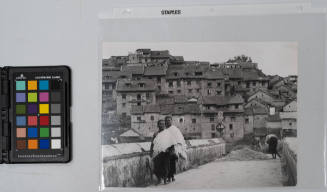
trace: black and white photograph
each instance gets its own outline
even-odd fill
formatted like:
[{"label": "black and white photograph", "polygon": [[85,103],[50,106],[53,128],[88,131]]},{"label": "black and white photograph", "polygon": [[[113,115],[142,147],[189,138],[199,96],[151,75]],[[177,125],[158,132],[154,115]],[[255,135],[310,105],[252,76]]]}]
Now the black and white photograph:
[{"label": "black and white photograph", "polygon": [[102,42],[102,72],[101,163],[101,176],[104,189],[114,187],[137,187],[165,189],[212,189],[297,186],[297,100],[298,78],[298,46],[296,42]]}]

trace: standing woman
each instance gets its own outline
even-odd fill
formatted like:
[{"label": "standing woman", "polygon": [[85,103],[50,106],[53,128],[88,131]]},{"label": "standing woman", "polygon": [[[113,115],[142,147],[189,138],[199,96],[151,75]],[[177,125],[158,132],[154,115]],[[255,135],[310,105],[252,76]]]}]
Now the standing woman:
[{"label": "standing woman", "polygon": [[281,157],[277,150],[278,140],[277,136],[276,136],[272,134],[270,135],[268,135],[266,141],[267,139],[266,143],[268,144],[268,151],[272,154],[272,158],[275,159],[276,159],[276,154],[280,159]]},{"label": "standing woman", "polygon": [[159,120],[157,124],[158,128],[158,132],[154,133],[151,144],[150,151],[150,155],[153,161],[154,165],[154,171],[153,171],[156,176],[158,180],[158,184],[160,184],[163,179],[165,185],[167,182],[168,175],[169,169],[169,152],[166,151],[169,146],[172,146],[169,142],[169,134],[167,130],[165,130],[165,121],[163,120]]}]

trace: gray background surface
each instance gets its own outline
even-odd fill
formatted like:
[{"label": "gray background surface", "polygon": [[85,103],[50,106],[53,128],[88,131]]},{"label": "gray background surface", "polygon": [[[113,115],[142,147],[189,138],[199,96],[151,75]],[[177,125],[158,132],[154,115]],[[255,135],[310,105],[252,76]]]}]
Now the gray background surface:
[{"label": "gray background surface", "polygon": [[[101,41],[146,41],[150,42],[165,41],[289,41],[297,41],[299,46],[299,65],[298,69],[299,81],[298,108],[299,112],[298,121],[299,132],[298,137],[300,142],[298,158],[298,188],[310,190],[314,188],[320,191],[324,190],[324,127],[324,95],[326,88],[324,75],[326,71],[324,64],[326,37],[326,16],[321,14],[289,15],[245,16],[207,17],[171,19],[125,19],[105,21],[99,21],[97,16],[100,10],[110,10],[111,6],[137,5],[136,1],[127,1],[123,4],[116,1],[73,0],[69,1],[59,0],[44,1],[39,0],[29,1],[0,1],[0,62],[2,66],[29,65],[68,65],[72,67],[73,95],[72,120],[73,124],[73,161],[67,164],[32,164],[0,165],[0,191],[34,191],[97,191],[100,183],[100,130],[101,108]],[[268,189],[265,190],[293,190],[289,188]],[[138,5],[146,5],[146,0]],[[209,4],[215,1],[204,1]],[[172,0],[166,2],[172,5]],[[184,1],[177,1],[181,5]],[[235,191],[244,191],[243,188]]]}]

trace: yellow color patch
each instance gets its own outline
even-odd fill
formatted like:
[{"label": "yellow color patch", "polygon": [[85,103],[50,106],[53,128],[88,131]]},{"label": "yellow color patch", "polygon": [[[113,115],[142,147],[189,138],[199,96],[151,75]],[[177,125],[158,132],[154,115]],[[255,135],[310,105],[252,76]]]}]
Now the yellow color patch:
[{"label": "yellow color patch", "polygon": [[48,114],[49,112],[49,104],[39,104],[39,113],[42,114]]},{"label": "yellow color patch", "polygon": [[33,81],[28,81],[28,90],[37,90],[37,80],[31,80]]}]

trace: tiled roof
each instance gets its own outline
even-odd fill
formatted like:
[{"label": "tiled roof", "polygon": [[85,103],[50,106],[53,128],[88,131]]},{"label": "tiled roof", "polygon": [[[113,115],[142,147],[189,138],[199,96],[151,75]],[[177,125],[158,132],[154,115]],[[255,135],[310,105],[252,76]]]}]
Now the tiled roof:
[{"label": "tiled roof", "polygon": [[201,113],[200,108],[201,107],[197,104],[178,104],[173,106],[174,107],[174,111],[173,114],[199,114]]},{"label": "tiled roof", "polygon": [[174,99],[174,101],[177,105],[177,103],[187,103],[188,102],[186,97],[182,95],[178,95],[173,97]]},{"label": "tiled roof", "polygon": [[137,132],[137,131],[133,129],[130,129],[120,135],[120,137],[137,137],[141,136],[141,134]]},{"label": "tiled roof", "polygon": [[124,67],[123,65],[121,71],[126,73],[131,74],[143,75],[144,73],[144,67],[143,65],[135,66],[129,66],[125,65]]},{"label": "tiled roof", "polygon": [[268,78],[263,76],[259,74],[259,71],[253,70],[246,70],[248,71],[243,71],[242,77],[243,75],[243,80],[247,81],[258,80],[268,80]]},{"label": "tiled roof", "polygon": [[160,113],[163,115],[170,115],[174,113],[174,106],[176,105],[160,105]]},{"label": "tiled roof", "polygon": [[228,104],[237,104],[244,103],[244,98],[243,100],[242,96],[238,95],[234,95],[236,96],[229,97]]},{"label": "tiled roof", "polygon": [[237,95],[235,96],[204,96],[202,99],[203,104],[207,104],[208,105],[212,104],[217,105],[237,104],[242,104],[244,101],[242,97],[243,96]]},{"label": "tiled roof", "polygon": [[163,50],[161,51],[151,51],[151,57],[154,58],[168,58],[172,56],[170,55],[168,50]]},{"label": "tiled roof", "polygon": [[147,91],[147,92],[151,91],[155,91],[156,89],[156,87],[154,81],[150,80],[132,80],[122,79],[117,81],[117,86],[116,91],[119,92],[125,92],[142,91]]},{"label": "tiled roof", "polygon": [[267,95],[273,98],[274,98],[271,93],[266,90],[260,89],[259,89],[255,91],[251,93],[250,93],[249,97],[251,97],[259,92],[265,93]]},{"label": "tiled roof", "polygon": [[[185,63],[185,61],[184,64],[169,65],[168,67],[167,74],[167,79],[171,79],[190,78],[204,78],[205,76],[205,72],[209,70],[209,63],[203,62],[204,63],[192,62]],[[198,75],[197,73],[202,73],[202,75]],[[178,73],[177,74],[177,75],[174,74]]]},{"label": "tiled roof", "polygon": [[217,105],[226,105],[227,101],[227,98],[224,96],[206,96],[202,97],[202,100],[203,104],[207,104],[208,105],[212,104]]},{"label": "tiled roof", "polygon": [[144,75],[147,76],[162,76],[166,75],[166,71],[167,71],[165,66],[152,66],[148,67],[145,67],[144,71]]},{"label": "tiled roof", "polygon": [[228,68],[222,68],[221,70],[223,74],[227,76],[231,79],[241,79],[242,77],[242,70],[240,69],[236,69],[232,68],[234,69]]},{"label": "tiled roof", "polygon": [[157,97],[156,102],[160,105],[165,105],[174,104],[175,102],[173,97]]},{"label": "tiled roof", "polygon": [[224,74],[220,71],[207,71],[205,74],[205,78],[210,79],[224,79]]}]

